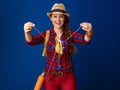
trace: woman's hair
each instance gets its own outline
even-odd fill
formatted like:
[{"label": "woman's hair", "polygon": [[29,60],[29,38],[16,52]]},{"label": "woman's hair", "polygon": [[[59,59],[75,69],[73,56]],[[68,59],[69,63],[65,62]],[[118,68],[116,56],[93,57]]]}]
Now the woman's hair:
[{"label": "woman's hair", "polygon": [[77,50],[76,48],[72,43],[72,38],[69,38],[70,37],[71,35],[71,30],[69,28],[69,18],[65,15],[64,14],[65,18],[65,21],[63,27],[64,30],[62,31],[64,32],[66,37],[68,38],[70,39],[68,40],[70,44],[70,47],[69,51],[70,55],[74,54]]}]

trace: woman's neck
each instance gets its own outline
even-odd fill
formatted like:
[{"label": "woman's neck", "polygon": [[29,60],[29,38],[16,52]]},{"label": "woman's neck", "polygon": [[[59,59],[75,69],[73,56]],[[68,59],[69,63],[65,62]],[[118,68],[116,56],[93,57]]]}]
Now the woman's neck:
[{"label": "woman's neck", "polygon": [[63,33],[63,28],[55,28],[54,26],[54,30],[55,32],[57,37],[60,38],[61,38],[61,37]]},{"label": "woman's neck", "polygon": [[54,30],[57,35],[64,33],[63,32],[63,28],[55,28],[54,26]]}]

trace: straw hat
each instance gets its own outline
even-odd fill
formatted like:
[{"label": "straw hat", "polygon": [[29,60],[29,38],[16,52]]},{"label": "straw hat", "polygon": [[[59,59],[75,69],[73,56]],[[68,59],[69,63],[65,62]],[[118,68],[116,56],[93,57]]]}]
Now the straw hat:
[{"label": "straw hat", "polygon": [[51,9],[51,10],[48,14],[47,12],[47,16],[51,17],[49,16],[52,14],[63,14],[69,17],[70,15],[70,14],[66,12],[66,8],[65,8],[64,4],[60,3],[55,3]]}]

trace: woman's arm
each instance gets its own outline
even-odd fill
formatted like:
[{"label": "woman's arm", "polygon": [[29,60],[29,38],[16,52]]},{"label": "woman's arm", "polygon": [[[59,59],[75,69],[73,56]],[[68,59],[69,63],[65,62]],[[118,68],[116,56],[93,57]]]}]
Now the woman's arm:
[{"label": "woman's arm", "polygon": [[85,23],[81,23],[80,25],[82,28],[82,29],[86,31],[85,38],[84,36],[85,41],[89,42],[91,39],[94,33],[93,29],[92,28],[92,24],[87,22],[83,22]]},{"label": "woman's arm", "polygon": [[91,29],[90,31],[86,31],[85,38],[84,36],[85,41],[89,42],[91,40],[94,33],[95,32]]},{"label": "woman's arm", "polygon": [[44,42],[44,40],[45,32],[42,33],[36,36],[32,36],[32,34],[30,32],[33,28],[35,25],[35,24],[31,22],[28,22],[24,24],[24,31],[26,43],[29,45],[36,45]]},{"label": "woman's arm", "polygon": [[28,22],[24,24],[24,30],[25,38],[27,42],[31,42],[32,40],[32,36],[30,32],[33,28],[35,25],[35,24],[31,22]]},{"label": "woman's arm", "polygon": [[[80,24],[80,25],[84,31],[85,30],[86,32],[85,34],[82,34],[74,31],[71,31],[71,34],[73,34],[72,39],[73,42],[76,42],[80,44],[88,44],[90,42],[93,35],[92,25],[90,23],[85,22]],[[75,32],[75,33],[74,32]],[[74,33],[74,34],[73,33]]]}]

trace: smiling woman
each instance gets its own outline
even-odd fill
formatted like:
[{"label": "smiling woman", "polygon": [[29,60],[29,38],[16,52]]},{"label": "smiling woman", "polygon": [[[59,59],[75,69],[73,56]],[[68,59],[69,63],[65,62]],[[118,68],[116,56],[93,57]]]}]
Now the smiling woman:
[{"label": "smiling woman", "polygon": [[[49,16],[51,17],[50,18],[54,26],[55,30],[57,31],[61,30],[63,26],[65,20],[65,16],[62,14],[53,14]],[[58,30],[55,29],[60,29]]]},{"label": "smiling woman", "polygon": [[[86,32],[85,34],[81,34],[72,30],[69,29],[69,15],[71,14],[67,13],[65,6],[64,5],[64,4],[59,3],[55,3],[52,8],[50,12],[46,14],[50,17],[50,19],[53,25],[52,29],[50,30],[49,39],[46,45],[45,46],[47,50],[46,49],[46,53],[47,59],[46,64],[44,68],[44,71],[41,76],[40,75],[36,83],[34,90],[40,90],[41,87],[43,82],[44,82],[45,90],[59,90],[60,87],[63,90],[76,90],[76,82],[74,74],[74,67],[71,56],[72,56],[73,53],[75,53],[75,47],[73,46],[73,42],[75,42],[81,44],[88,44],[90,41],[92,37],[93,33],[92,26],[90,23],[86,22],[81,23],[80,26]],[[47,34],[47,31],[43,32],[37,36],[31,36],[33,35],[29,32],[34,28],[35,24],[31,22],[28,22],[24,24],[24,26],[25,38],[28,45],[35,45],[40,44],[45,42],[45,38]]]}]

